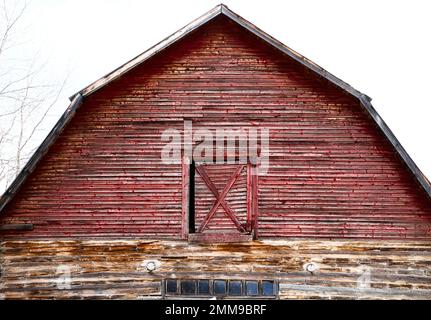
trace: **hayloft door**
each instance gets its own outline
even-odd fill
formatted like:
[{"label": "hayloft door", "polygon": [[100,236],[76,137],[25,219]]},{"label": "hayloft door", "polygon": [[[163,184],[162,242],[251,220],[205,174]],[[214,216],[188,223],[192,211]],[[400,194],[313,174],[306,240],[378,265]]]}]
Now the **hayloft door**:
[{"label": "hayloft door", "polygon": [[255,234],[257,223],[257,202],[256,189],[257,176],[253,174],[253,166],[250,164],[215,164],[193,163],[190,168],[189,217],[189,232],[188,239],[191,241],[214,242],[231,242],[251,240]]}]

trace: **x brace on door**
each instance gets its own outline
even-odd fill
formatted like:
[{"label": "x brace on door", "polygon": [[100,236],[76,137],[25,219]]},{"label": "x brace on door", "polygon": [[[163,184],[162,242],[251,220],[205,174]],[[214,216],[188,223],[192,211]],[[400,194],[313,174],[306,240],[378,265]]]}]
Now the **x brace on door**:
[{"label": "x brace on door", "polygon": [[228,181],[221,194],[219,192],[214,184],[209,177],[203,165],[200,166],[196,166],[196,170],[210,190],[216,198],[216,201],[211,209],[204,219],[196,232],[202,232],[206,227],[209,222],[216,212],[219,206],[222,206],[225,211],[226,215],[232,220],[236,227],[240,232],[246,232],[246,229],[241,224],[237,218],[233,209],[229,207],[225,200],[226,196],[241,174],[242,170],[244,169],[245,165],[239,165]]}]

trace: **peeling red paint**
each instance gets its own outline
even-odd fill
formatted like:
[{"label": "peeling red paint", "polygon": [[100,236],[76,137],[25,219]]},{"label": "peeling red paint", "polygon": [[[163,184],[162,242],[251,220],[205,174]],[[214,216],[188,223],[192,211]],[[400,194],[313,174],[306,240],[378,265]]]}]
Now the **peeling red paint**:
[{"label": "peeling red paint", "polygon": [[304,68],[221,15],[195,32],[87,98],[71,122],[18,194],[3,213],[1,223],[33,223],[35,229],[24,232],[4,232],[1,236],[38,237],[137,237],[178,239],[184,236],[183,165],[165,165],[161,163],[161,134],[165,128],[175,128],[181,131],[184,119],[192,120],[195,128],[204,127],[230,126],[235,128],[264,127],[270,129],[270,169],[267,175],[259,177],[257,194],[259,237],[431,239],[431,203],[388,141],[369,118],[357,100]]}]

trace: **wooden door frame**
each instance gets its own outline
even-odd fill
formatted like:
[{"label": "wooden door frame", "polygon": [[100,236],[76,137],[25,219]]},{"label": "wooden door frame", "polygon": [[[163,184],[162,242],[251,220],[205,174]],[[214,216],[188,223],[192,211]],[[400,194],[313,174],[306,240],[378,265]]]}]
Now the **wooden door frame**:
[{"label": "wooden door frame", "polygon": [[181,239],[186,240],[188,239],[189,231],[189,226],[190,204],[190,172],[191,160],[188,156],[183,156],[182,159],[182,204],[181,227]]},{"label": "wooden door frame", "polygon": [[[247,184],[247,221],[249,221],[246,227],[246,231],[250,232],[254,240],[258,238],[258,173],[256,165],[249,162],[246,164]],[[181,229],[181,238],[188,241],[189,235],[189,227],[190,205],[190,169],[192,161],[189,157],[183,156],[182,161],[182,206]]]}]

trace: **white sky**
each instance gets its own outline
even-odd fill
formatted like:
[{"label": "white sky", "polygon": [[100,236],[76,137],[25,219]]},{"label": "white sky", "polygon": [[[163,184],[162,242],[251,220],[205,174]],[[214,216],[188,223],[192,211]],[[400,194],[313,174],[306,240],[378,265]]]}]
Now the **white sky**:
[{"label": "white sky", "polygon": [[[317,63],[330,72],[373,98],[373,105],[395,134],[410,155],[427,177],[431,177],[431,151],[429,139],[431,135],[431,80],[431,1],[406,1],[337,1],[333,0],[319,1],[276,1],[224,0],[225,5],[290,47]],[[48,61],[44,69],[48,78],[60,81],[68,75],[68,86],[63,99],[46,125],[51,127],[68,104],[67,97],[129,60],[215,6],[221,2],[208,0],[182,1],[102,0],[32,0],[25,17],[27,50],[34,50],[41,59]]]}]

